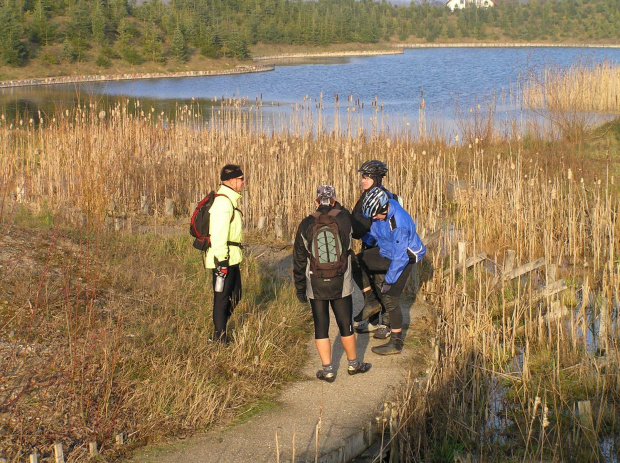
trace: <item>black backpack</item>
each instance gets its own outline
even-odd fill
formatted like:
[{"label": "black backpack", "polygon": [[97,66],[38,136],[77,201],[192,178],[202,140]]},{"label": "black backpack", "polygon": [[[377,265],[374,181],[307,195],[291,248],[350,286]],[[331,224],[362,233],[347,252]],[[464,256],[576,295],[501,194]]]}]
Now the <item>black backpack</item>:
[{"label": "black backpack", "polygon": [[[210,209],[216,197],[221,196],[225,197],[229,199],[225,194],[218,194],[212,191],[199,202],[194,211],[190,220],[190,235],[195,238],[193,245],[196,249],[207,252],[211,244],[209,229],[210,219]],[[231,218],[231,223],[234,220],[235,208]]]},{"label": "black backpack", "polygon": [[311,249],[310,270],[316,275],[321,278],[327,279],[336,277],[345,273],[348,261],[348,250],[344,250],[341,242],[338,224],[335,219],[337,215],[341,212],[339,209],[332,209],[326,215],[319,212],[314,213],[315,222],[312,229],[310,244]]}]

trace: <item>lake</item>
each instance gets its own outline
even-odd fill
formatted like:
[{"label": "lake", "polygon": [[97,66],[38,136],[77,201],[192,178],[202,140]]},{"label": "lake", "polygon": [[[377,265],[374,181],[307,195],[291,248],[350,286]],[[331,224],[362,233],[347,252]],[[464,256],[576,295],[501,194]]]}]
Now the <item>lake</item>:
[{"label": "lake", "polygon": [[[582,61],[592,64],[608,61],[617,65],[620,61],[620,49],[596,48],[436,48],[406,49],[403,54],[393,55],[307,60],[303,62],[276,62],[275,71],[254,74],[89,83],[77,87],[73,85],[43,86],[0,90],[0,102],[7,116],[35,114],[40,110],[48,114],[57,108],[70,108],[80,98],[93,98],[106,103],[125,97],[139,101],[143,109],[172,117],[176,106],[191,103],[200,107],[206,119],[210,119],[215,98],[247,98],[246,108],[264,116],[263,124],[278,129],[285,127],[291,115],[311,111],[316,129],[316,113],[321,112],[322,127],[333,128],[337,118],[340,125],[353,115],[367,127],[380,121],[383,129],[400,130],[410,127],[417,131],[421,103],[424,99],[426,121],[434,121],[452,129],[457,118],[457,105],[464,112],[473,105],[487,104],[493,94],[499,118],[515,118],[521,109],[516,97],[521,76],[544,66],[568,66]],[[340,109],[336,113],[336,99]]]}]

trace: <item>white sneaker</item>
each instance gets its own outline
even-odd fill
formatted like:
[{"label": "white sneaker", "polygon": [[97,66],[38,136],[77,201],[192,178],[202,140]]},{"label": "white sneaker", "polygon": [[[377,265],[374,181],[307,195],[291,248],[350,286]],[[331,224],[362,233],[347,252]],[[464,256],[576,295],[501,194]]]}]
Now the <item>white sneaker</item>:
[{"label": "white sneaker", "polygon": [[379,327],[381,325],[371,323],[367,320],[364,320],[360,322],[354,322],[353,326],[354,326],[355,331],[358,333],[367,333],[376,331]]}]

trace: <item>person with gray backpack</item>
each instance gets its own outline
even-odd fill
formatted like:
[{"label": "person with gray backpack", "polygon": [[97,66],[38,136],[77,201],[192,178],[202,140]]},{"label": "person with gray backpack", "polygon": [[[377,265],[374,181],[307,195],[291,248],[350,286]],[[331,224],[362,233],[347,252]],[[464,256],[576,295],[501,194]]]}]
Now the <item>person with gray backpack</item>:
[{"label": "person with gray backpack", "polygon": [[357,358],[355,337],[352,320],[353,302],[352,298],[353,284],[351,265],[351,256],[352,230],[350,213],[337,202],[335,189],[330,184],[317,187],[316,204],[318,209],[300,223],[296,235],[293,253],[293,275],[298,299],[302,302],[309,301],[312,309],[315,331],[315,343],[323,368],[317,371],[317,378],[331,383],[336,379],[332,364],[332,354],[329,333],[330,318],[329,313],[330,305],[336,319],[340,333],[342,344],[348,360],[347,374],[352,375],[368,372],[372,364],[362,362]]}]

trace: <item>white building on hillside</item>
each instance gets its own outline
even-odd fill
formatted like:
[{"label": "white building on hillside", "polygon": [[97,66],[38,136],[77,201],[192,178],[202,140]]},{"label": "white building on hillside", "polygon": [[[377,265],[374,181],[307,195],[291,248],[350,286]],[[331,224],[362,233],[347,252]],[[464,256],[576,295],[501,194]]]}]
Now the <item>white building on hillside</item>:
[{"label": "white building on hillside", "polygon": [[493,0],[448,0],[445,5],[450,8],[453,12],[455,8],[462,9],[469,6],[482,7],[493,7],[494,5]]}]

